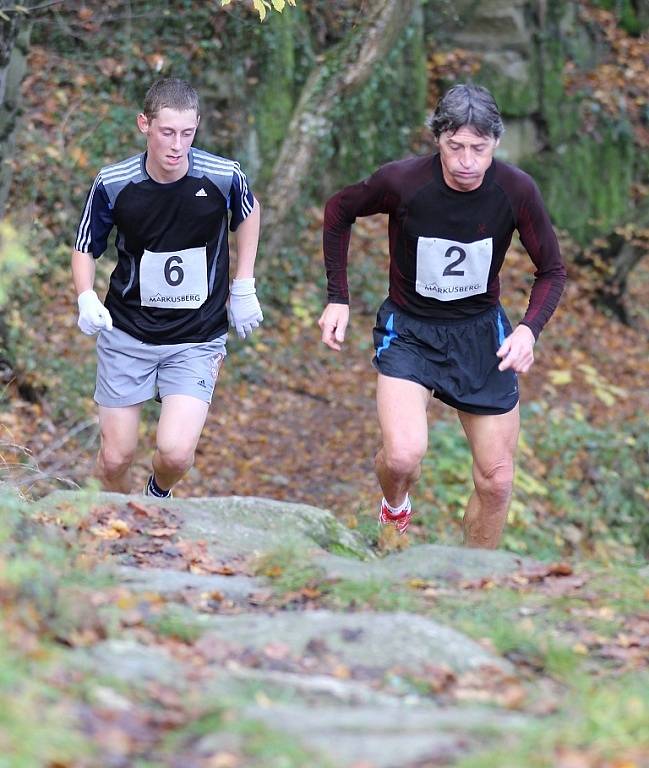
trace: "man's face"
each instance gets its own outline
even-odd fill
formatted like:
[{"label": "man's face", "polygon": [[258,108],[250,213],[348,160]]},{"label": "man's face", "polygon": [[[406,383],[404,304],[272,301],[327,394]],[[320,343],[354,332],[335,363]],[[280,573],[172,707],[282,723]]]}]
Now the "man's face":
[{"label": "man's face", "polygon": [[143,113],[137,116],[138,129],[147,137],[147,171],[154,180],[162,182],[169,182],[177,180],[186,174],[188,167],[188,153],[196,132],[200,119],[195,110],[178,111],[164,107],[156,117],[149,120]]},{"label": "man's face", "polygon": [[440,135],[438,143],[444,179],[447,185],[455,190],[464,192],[473,190],[479,187],[483,180],[486,171],[491,164],[495,150],[500,140],[489,137],[480,136],[472,127],[465,126],[458,129],[455,133],[445,132]]}]

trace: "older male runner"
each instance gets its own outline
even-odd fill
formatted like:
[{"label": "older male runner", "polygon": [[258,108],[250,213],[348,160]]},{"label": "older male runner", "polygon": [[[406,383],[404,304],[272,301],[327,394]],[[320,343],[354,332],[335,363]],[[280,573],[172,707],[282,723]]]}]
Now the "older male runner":
[{"label": "older male runner", "polygon": [[[319,321],[325,345],[340,351],[349,319],[347,257],[352,225],[357,217],[380,213],[389,214],[389,295],[378,311],[374,335],[375,354],[373,364],[378,372],[377,405],[382,442],[374,464],[383,495],[379,519],[404,534],[413,516],[409,492],[418,477],[428,443],[427,407],[432,395],[456,410],[472,451],[474,488],[462,522],[467,546],[497,548],[503,531],[512,492],[519,421],[517,373],[527,373],[533,362],[534,343],[559,302],[566,276],[557,240],[537,186],[528,174],[493,157],[505,127],[490,91],[478,86],[462,84],[451,88],[437,105],[430,124],[438,151],[432,155],[388,163],[368,178],[333,195],[326,204],[323,242],[329,301]],[[513,331],[499,301],[499,276],[515,229],[535,266],[534,279],[527,312]]]},{"label": "older male runner", "polygon": [[[231,323],[243,339],[263,320],[256,294],[253,274],[260,229],[260,209],[237,162],[191,147],[200,119],[198,94],[186,81],[167,78],[154,83],[148,91],[136,126],[146,138],[146,151],[101,169],[90,189],[77,232],[72,258],[73,280],[78,296],[80,330],[89,335],[97,334],[98,365],[95,399],[99,407],[101,442],[96,469],[105,489],[129,493],[131,489],[131,468],[137,445],[140,414],[143,403],[158,394],[162,404],[157,429],[157,444],[144,494],[165,497],[193,464],[195,450],[206,418],[221,363],[226,354],[228,292]],[[105,305],[94,292],[95,262],[105,251],[112,227],[116,228],[117,265],[111,274]],[[237,236],[237,272],[229,292],[228,226]]]}]

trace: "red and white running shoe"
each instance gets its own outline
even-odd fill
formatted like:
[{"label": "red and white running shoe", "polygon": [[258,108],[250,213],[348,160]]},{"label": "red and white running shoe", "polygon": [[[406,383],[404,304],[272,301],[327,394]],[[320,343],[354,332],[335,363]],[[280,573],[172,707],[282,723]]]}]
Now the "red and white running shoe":
[{"label": "red and white running shoe", "polygon": [[385,499],[383,499],[381,505],[379,519],[380,525],[386,525],[390,524],[394,525],[400,535],[405,534],[410,523],[413,514],[410,502],[410,499],[405,509],[397,515],[392,515],[389,510]]}]

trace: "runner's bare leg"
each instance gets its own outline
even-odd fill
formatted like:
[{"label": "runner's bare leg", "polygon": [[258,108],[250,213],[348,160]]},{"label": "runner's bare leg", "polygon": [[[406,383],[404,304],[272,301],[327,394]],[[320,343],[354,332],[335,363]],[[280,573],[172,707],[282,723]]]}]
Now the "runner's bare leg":
[{"label": "runner's bare leg", "polygon": [[95,472],[105,490],[124,493],[130,493],[132,489],[131,467],[137,447],[138,440],[140,415],[142,403],[130,406],[120,407],[111,407],[99,406],[100,448],[98,453]]},{"label": "runner's bare leg", "polygon": [[473,457],[473,478],[475,489],[468,502],[463,521],[464,541],[469,547],[495,548],[499,545],[506,520],[512,493],[514,473],[514,460],[518,439],[520,423],[518,404],[512,411],[501,415],[476,415],[458,411],[458,415],[468,439]]},{"label": "runner's bare leg", "polygon": [[375,457],[375,470],[386,501],[393,507],[399,506],[405,499],[406,494],[419,477],[421,470],[421,461],[427,450],[428,438],[428,429],[426,408],[430,399],[430,392],[424,387],[414,382],[378,374],[377,387],[377,409],[382,438],[382,446]]},{"label": "runner's bare leg", "polygon": [[167,490],[173,487],[193,465],[196,447],[204,426],[209,407],[208,403],[197,398],[186,395],[169,395],[162,398],[162,404],[156,438],[156,449],[152,461],[156,482],[160,488]]}]

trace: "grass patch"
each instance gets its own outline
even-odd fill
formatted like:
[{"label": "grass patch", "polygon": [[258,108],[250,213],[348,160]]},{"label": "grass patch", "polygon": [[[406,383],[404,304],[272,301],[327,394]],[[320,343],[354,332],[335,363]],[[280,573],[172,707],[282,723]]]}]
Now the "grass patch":
[{"label": "grass patch", "polygon": [[458,768],[554,768],[559,764],[561,755],[569,751],[581,756],[580,765],[643,765],[649,754],[649,674],[645,671],[606,682],[583,680],[566,694],[562,708],[558,714],[545,720],[540,720],[513,743],[509,738],[507,747],[468,757],[457,763]]},{"label": "grass patch", "polygon": [[246,763],[252,768],[303,768],[307,766],[311,768],[333,768],[333,764],[300,745],[291,734],[277,732],[256,721],[244,721],[237,728],[242,737],[243,752],[252,762]]},{"label": "grass patch", "polygon": [[85,600],[78,600],[81,593],[87,598],[91,563],[82,561],[80,554],[59,527],[44,523],[35,515],[31,504],[21,499],[6,487],[0,494],[0,768],[39,768],[45,765],[63,765],[91,754],[92,748],[78,729],[75,720],[75,706],[65,686],[57,687],[47,677],[62,656],[62,646],[55,641],[82,634],[89,626],[102,628],[94,608]]},{"label": "grass patch", "polygon": [[[611,608],[620,613],[631,614],[637,613],[639,606],[646,605],[647,593],[649,586],[649,566],[643,561],[636,564],[626,564],[617,562],[606,565],[589,564],[589,571],[592,575],[590,582],[591,588],[595,589],[600,599],[607,601]],[[644,576],[641,571],[641,567],[645,569]]]},{"label": "grass patch", "polygon": [[40,768],[52,765],[67,765],[91,754],[92,747],[77,729],[74,706],[63,692],[54,688],[45,678],[41,669],[28,661],[0,638],[0,768]]},{"label": "grass patch", "polygon": [[170,606],[165,609],[161,615],[157,616],[149,622],[150,628],[159,635],[169,638],[174,639],[187,644],[191,644],[197,641],[202,635],[204,631],[198,624],[192,621],[192,614],[185,612],[179,612],[174,606]]},{"label": "grass patch", "polygon": [[326,601],[332,608],[347,610],[355,608],[379,611],[403,611],[416,612],[420,606],[420,602],[414,594],[378,579],[369,579],[365,581],[355,581],[343,580],[330,584],[326,590]]},{"label": "grass patch", "polygon": [[[334,768],[331,764],[300,745],[292,734],[278,732],[269,728],[265,724],[241,714],[241,709],[253,703],[258,695],[268,696],[266,687],[250,686],[247,691],[240,689],[234,694],[230,693],[218,703],[208,705],[205,711],[184,727],[171,733],[165,738],[158,751],[161,756],[173,756],[184,750],[197,746],[197,742],[204,740],[202,752],[209,753],[212,749],[218,752],[221,736],[228,745],[228,751],[241,754],[248,768]],[[146,768],[149,764],[143,761],[137,768]]]},{"label": "grass patch", "polygon": [[[509,658],[514,662],[532,668],[535,672],[547,674],[562,682],[566,682],[579,672],[584,658],[573,650],[570,641],[562,640],[556,628],[558,621],[557,614],[551,621],[545,604],[554,605],[553,599],[540,594],[524,593],[502,587],[486,591],[476,590],[460,594],[456,597],[441,597],[435,602],[434,613],[436,620],[446,621],[456,629],[477,640],[488,638],[499,654]],[[570,614],[566,611],[563,618],[569,618]]]},{"label": "grass patch", "polygon": [[313,562],[311,554],[302,546],[293,542],[289,542],[265,554],[258,559],[254,567],[254,572],[271,580],[276,591],[282,594],[299,591],[304,588],[317,586],[326,579],[324,570]]},{"label": "grass patch", "polygon": [[255,570],[255,574],[265,576],[271,580],[276,591],[283,595],[307,589],[316,590],[324,604],[335,610],[364,609],[371,609],[379,611],[416,611],[419,605],[417,597],[410,592],[385,583],[379,579],[369,579],[362,581],[328,579],[324,569],[313,563],[308,551],[299,546],[289,544],[267,553],[258,560]]}]

